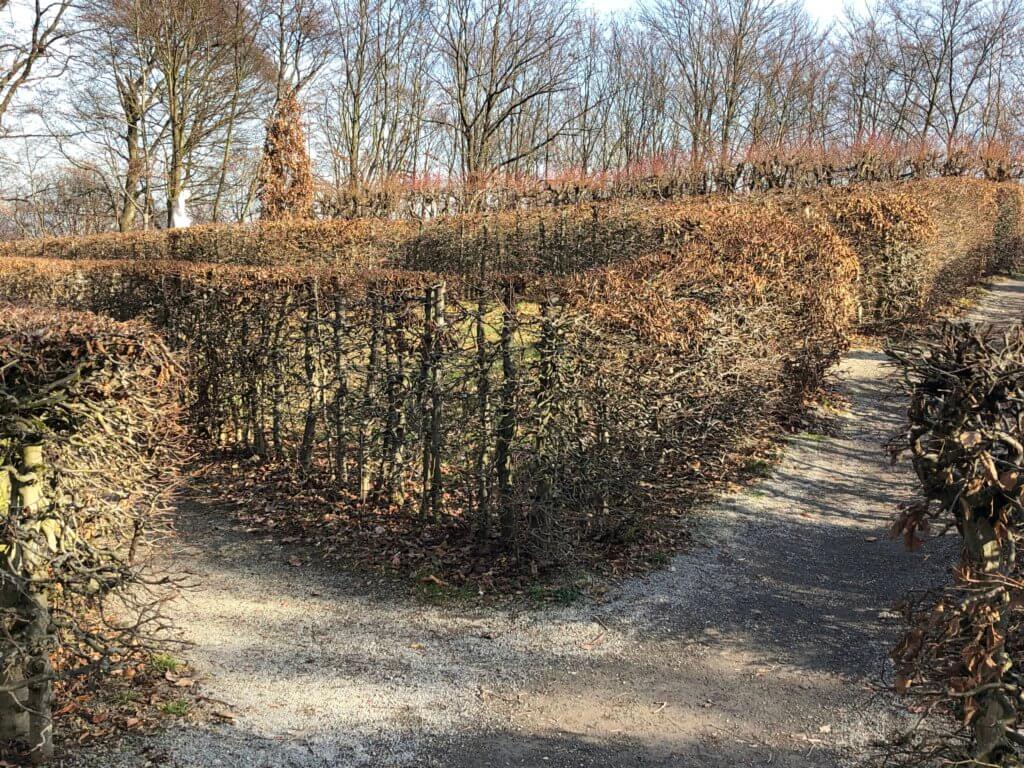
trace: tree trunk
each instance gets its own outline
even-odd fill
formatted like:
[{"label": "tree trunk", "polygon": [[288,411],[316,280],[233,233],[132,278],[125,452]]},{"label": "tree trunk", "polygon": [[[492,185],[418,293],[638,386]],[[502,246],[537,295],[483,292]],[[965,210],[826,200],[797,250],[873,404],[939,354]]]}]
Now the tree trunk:
[{"label": "tree trunk", "polygon": [[517,320],[514,288],[510,281],[507,287],[500,340],[503,379],[497,416],[498,422],[495,457],[500,508],[501,534],[504,545],[512,548],[517,532],[516,517],[511,498],[512,482],[512,471],[511,450],[516,431],[516,401],[518,389],[517,371],[512,346]]}]

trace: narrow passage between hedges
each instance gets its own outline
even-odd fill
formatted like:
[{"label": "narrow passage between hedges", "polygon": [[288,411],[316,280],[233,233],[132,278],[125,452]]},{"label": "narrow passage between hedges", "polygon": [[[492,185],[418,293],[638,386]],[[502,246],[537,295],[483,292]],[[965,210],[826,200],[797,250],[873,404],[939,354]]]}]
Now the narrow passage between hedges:
[{"label": "narrow passage between hedges", "polygon": [[[881,445],[901,420],[902,400],[880,351],[851,351],[835,374],[850,407],[838,419],[839,436],[807,434],[790,439],[783,459],[770,478],[701,512],[698,545],[657,574],[617,586],[604,601],[530,612],[422,605],[356,575],[336,573],[292,545],[246,532],[224,514],[195,500],[182,505],[178,521],[181,538],[167,566],[192,572],[200,584],[178,602],[175,615],[194,648],[188,653],[215,724],[182,719],[160,734],[129,737],[123,744],[97,746],[71,760],[81,766],[577,766],[835,766],[865,756],[874,741],[899,722],[889,697],[874,693],[878,680],[888,678],[887,656],[901,625],[890,606],[908,591],[941,583],[954,556],[953,542],[930,542],[921,552],[907,553],[885,537],[893,509],[914,487],[908,466],[891,467]],[[972,314],[975,319],[1002,321],[1024,319],[1024,279],[1004,279],[995,283]]]}]

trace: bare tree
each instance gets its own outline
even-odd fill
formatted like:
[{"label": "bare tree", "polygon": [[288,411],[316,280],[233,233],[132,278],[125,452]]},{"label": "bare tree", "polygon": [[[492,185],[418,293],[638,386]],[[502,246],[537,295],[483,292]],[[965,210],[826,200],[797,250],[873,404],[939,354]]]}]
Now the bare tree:
[{"label": "bare tree", "polygon": [[1020,78],[1008,64],[1021,31],[1021,6],[1018,0],[919,0],[909,3],[886,0],[863,15],[851,14],[839,34],[840,66],[835,67],[845,114],[851,119],[855,136],[886,135],[899,139],[914,139],[924,146],[937,140],[948,157],[954,155],[959,141],[992,133],[986,126],[1007,120],[1003,105],[1019,90]]},{"label": "bare tree", "polygon": [[73,0],[54,0],[47,2],[40,0],[22,3],[16,0],[12,6],[9,0],[0,0],[0,12],[23,10],[27,18],[24,23],[12,18],[6,21],[0,20],[0,132],[2,132],[4,119],[11,108],[16,94],[35,80],[59,75],[64,67],[48,68],[43,65],[52,60],[60,46],[70,33],[64,23],[65,17],[72,5]]},{"label": "bare tree", "polygon": [[556,140],[564,131],[568,122],[543,126],[538,132],[506,132],[513,144],[500,143],[502,132],[530,117],[530,111],[546,100],[569,92],[574,83],[578,53],[574,41],[579,29],[579,15],[573,0],[449,0],[436,7],[433,23],[439,61],[434,78],[441,104],[437,120],[451,132],[454,140],[454,159],[462,176],[473,183],[488,173],[519,162]]},{"label": "bare tree", "polygon": [[352,192],[374,181],[378,182],[398,173],[415,174],[428,105],[428,75],[431,59],[429,49],[425,44],[425,8],[421,0],[334,0],[333,11],[338,43],[335,67],[331,71],[331,83],[323,95],[323,131],[338,167],[334,176]]},{"label": "bare tree", "polygon": [[329,10],[323,0],[260,0],[255,9],[261,20],[261,38],[264,48],[274,67],[275,102],[287,93],[300,94],[327,64],[329,54],[334,44]]},{"label": "bare tree", "polygon": [[793,88],[794,80],[807,76],[805,55],[823,43],[801,4],[780,0],[660,0],[642,11],[643,22],[671,57],[672,93],[683,134],[681,138],[697,167],[709,162],[724,164],[736,157],[743,147],[766,138],[766,115],[792,112],[800,88]]},{"label": "bare tree", "polygon": [[[265,111],[265,88],[271,67],[271,60],[260,47],[259,34],[261,19],[249,10],[244,0],[232,0],[230,9],[232,31],[230,36],[231,52],[227,75],[228,101],[224,117],[214,195],[209,217],[214,221],[220,220],[224,201],[230,185],[230,172],[241,160],[234,155],[239,149],[238,134],[247,122],[257,120]],[[248,212],[255,190],[255,176],[252,183],[246,185],[246,200],[243,210]],[[281,98],[282,68],[277,66],[275,81],[275,101]]]},{"label": "bare tree", "polygon": [[133,0],[143,35],[152,48],[155,67],[161,81],[160,100],[167,124],[166,174],[167,178],[167,210],[168,222],[186,181],[191,175],[197,152],[213,137],[217,137],[238,115],[232,104],[238,85],[236,53],[247,28],[238,23],[238,6],[230,0]]},{"label": "bare tree", "polygon": [[69,96],[64,116],[66,129],[74,127],[62,136],[55,130],[62,154],[71,163],[82,169],[90,169],[107,180],[118,229],[123,232],[134,228],[140,216],[147,225],[152,214],[151,195],[154,150],[160,137],[159,130],[152,136],[152,113],[159,102],[160,84],[156,78],[154,53],[151,44],[140,34],[139,21],[132,0],[84,0],[79,18],[85,28],[76,38],[74,52],[78,65],[67,80]]}]

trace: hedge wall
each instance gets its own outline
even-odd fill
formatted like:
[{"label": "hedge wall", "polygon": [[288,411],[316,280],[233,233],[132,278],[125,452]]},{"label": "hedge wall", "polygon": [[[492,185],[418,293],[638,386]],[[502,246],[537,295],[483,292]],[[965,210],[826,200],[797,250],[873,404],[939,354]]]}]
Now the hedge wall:
[{"label": "hedge wall", "polygon": [[[210,449],[249,453],[344,507],[376,511],[350,525],[376,525],[382,515],[411,529],[459,530],[471,549],[507,553],[510,563],[544,567],[570,559],[591,545],[633,541],[742,463],[758,440],[790,418],[846,348],[853,329],[896,330],[965,293],[969,286],[1019,255],[1019,193],[1014,186],[958,179],[892,187],[858,187],[824,193],[706,199],[648,207],[625,205],[439,221],[401,243],[386,259],[396,267],[241,266],[142,260],[3,259],[0,295],[44,305],[83,308],[122,318],[145,317],[188,355],[190,419]],[[434,267],[433,272],[397,268],[406,263]]]},{"label": "hedge wall", "polygon": [[962,295],[982,277],[1014,264],[1021,254],[1021,191],[1019,185],[958,178],[924,181],[903,185],[881,186],[866,185],[828,192],[807,200],[855,250],[862,269],[858,289],[858,319],[866,329],[885,333],[930,320],[935,313]]},{"label": "hedge wall", "polygon": [[[663,202],[605,202],[481,215],[447,216],[425,223],[368,219],[290,223],[262,223],[249,226],[200,226],[187,229],[0,242],[0,257],[146,261],[157,260],[244,265],[339,268],[345,270],[407,269],[477,278],[512,272],[568,274],[645,256],[697,240],[715,240],[725,254],[737,204],[752,215],[764,208],[827,223],[857,252],[862,272],[858,285],[858,318],[870,328],[885,331],[885,325],[921,319],[952,299],[969,282],[1018,247],[1019,185],[964,178],[946,178],[895,184],[864,184],[805,193],[764,193],[741,197],[708,196]],[[767,235],[769,248],[785,247]]]},{"label": "hedge wall", "polygon": [[161,337],[140,323],[126,324],[89,314],[0,306],[0,503],[5,509],[0,548],[0,621],[2,627],[0,681],[0,731],[4,740],[28,740],[32,762],[43,763],[52,752],[51,687],[55,680],[94,674],[104,675],[135,661],[161,630],[160,603],[150,590],[156,582],[144,578],[140,553],[175,468],[182,431],[179,425],[180,369]]},{"label": "hedge wall", "polygon": [[[154,262],[6,259],[2,293],[41,304],[83,307],[122,318],[145,317],[162,329],[173,345],[189,350],[191,422],[213,447],[247,452],[292,467],[297,475],[342,497],[394,508],[413,519],[468,526],[479,542],[550,564],[581,541],[633,536],[645,517],[706,477],[719,477],[731,456],[794,407],[844,349],[857,267],[850,249],[826,227],[764,207],[752,211],[737,203],[720,205],[714,233],[638,259],[570,275],[509,274],[483,280],[406,271],[217,266]],[[771,251],[773,237],[786,246]]]},{"label": "hedge wall", "polygon": [[127,260],[171,260],[252,265],[305,263],[357,265],[364,268],[377,266],[404,241],[420,229],[415,223],[378,219],[360,219],[348,221],[262,222],[249,226],[221,225],[203,225],[182,229],[153,230],[125,233],[108,233],[77,237],[38,238],[0,242],[0,257],[33,257],[84,260],[122,259]]}]

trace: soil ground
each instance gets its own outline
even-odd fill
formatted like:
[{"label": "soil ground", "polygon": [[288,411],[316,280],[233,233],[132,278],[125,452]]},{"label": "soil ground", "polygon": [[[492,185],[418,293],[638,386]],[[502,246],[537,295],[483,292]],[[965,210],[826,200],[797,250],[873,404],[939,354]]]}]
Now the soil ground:
[{"label": "soil ground", "polygon": [[[153,765],[181,767],[443,766],[447,768],[619,766],[833,766],[860,762],[876,749],[873,744],[900,723],[899,710],[878,687],[888,676],[887,656],[901,625],[892,605],[906,593],[942,583],[955,556],[951,541],[934,541],[912,554],[885,536],[896,503],[912,494],[913,480],[907,466],[891,466],[881,445],[899,425],[903,403],[885,357],[876,350],[854,350],[834,373],[849,409],[837,416],[837,436],[806,434],[792,438],[771,476],[740,493],[723,499],[699,513],[698,544],[656,574],[622,583],[602,600],[532,611],[424,605],[359,575],[335,572],[300,550],[245,532],[225,514],[196,500],[183,504],[177,516],[181,540],[166,565],[193,574],[198,585],[175,603],[175,618],[193,647],[185,655],[201,682],[201,693],[236,718],[219,726],[182,720],[160,732],[100,745],[65,758],[65,766],[123,768]],[[1024,280],[1003,279],[983,294],[973,317],[990,321],[1024,319]]]}]

